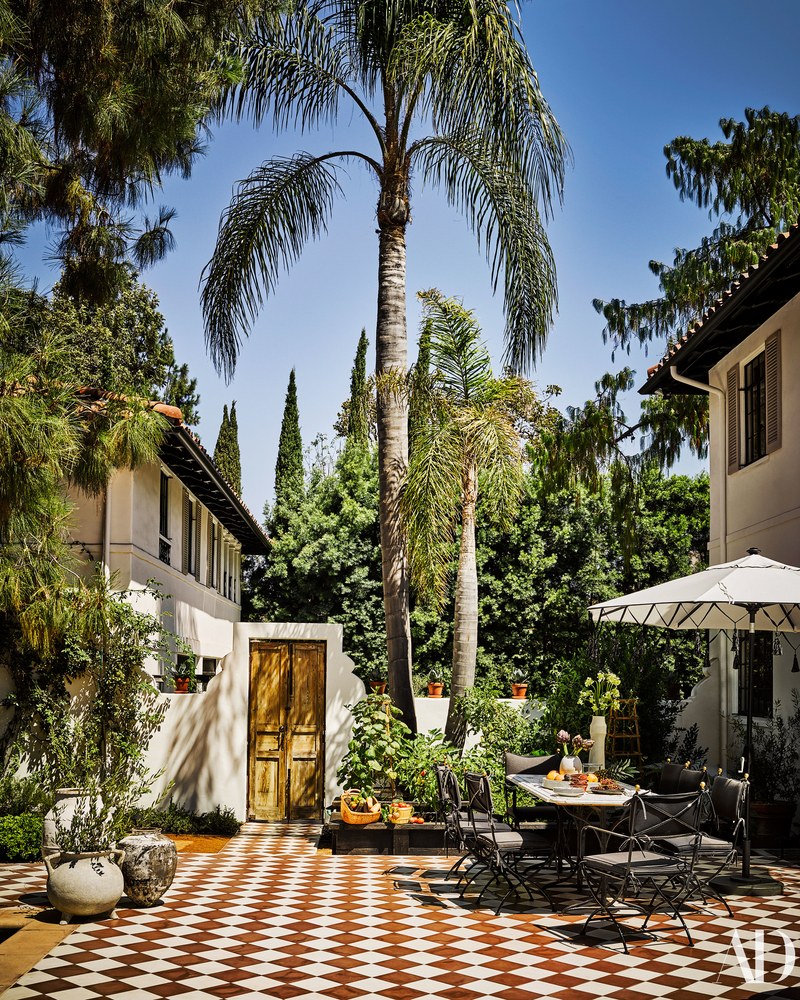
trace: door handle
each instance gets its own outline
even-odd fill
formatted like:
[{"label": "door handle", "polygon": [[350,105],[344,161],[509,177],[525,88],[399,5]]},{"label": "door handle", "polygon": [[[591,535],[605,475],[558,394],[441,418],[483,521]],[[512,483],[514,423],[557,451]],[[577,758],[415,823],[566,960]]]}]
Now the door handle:
[{"label": "door handle", "polygon": [[284,739],[285,741],[286,725],[280,725],[278,732],[278,749],[279,751],[283,749]]}]

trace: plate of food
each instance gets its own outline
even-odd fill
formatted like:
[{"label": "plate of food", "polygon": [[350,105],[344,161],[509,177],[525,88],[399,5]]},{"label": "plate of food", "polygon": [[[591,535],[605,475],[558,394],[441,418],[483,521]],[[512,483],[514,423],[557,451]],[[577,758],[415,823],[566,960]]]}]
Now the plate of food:
[{"label": "plate of food", "polygon": [[545,777],[542,782],[543,786],[552,790],[560,790],[565,787],[569,787],[569,782],[561,778],[555,778]]},{"label": "plate of food", "polygon": [[620,795],[624,793],[624,789],[619,785],[615,783],[604,785],[606,784],[598,783],[590,786],[590,791],[595,794],[616,795]]},{"label": "plate of food", "polygon": [[555,794],[570,797],[583,795],[585,791],[585,787],[573,785],[567,782],[558,782],[558,787],[553,789]]}]

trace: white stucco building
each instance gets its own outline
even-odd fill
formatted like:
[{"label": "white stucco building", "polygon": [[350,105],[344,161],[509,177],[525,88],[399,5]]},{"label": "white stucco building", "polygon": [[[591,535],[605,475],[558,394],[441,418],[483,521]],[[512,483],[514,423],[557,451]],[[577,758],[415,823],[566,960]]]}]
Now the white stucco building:
[{"label": "white stucco building", "polygon": [[[749,547],[757,547],[765,557],[800,566],[800,384],[794,381],[795,359],[800,367],[800,229],[795,225],[747,272],[716,303],[649,372],[642,393],[679,394],[698,392],[709,393],[711,510],[709,552],[711,565],[745,556]],[[712,642],[709,675],[695,690],[681,720],[683,725],[699,722],[702,743],[710,746],[711,763],[726,764],[729,739],[729,718],[745,713],[744,670],[734,671],[731,634]],[[795,650],[800,649],[800,634],[781,635],[782,656],[772,656],[772,634],[757,632],[754,715],[768,717],[776,700],[789,707],[792,689],[800,686],[800,674],[792,672]]]}]

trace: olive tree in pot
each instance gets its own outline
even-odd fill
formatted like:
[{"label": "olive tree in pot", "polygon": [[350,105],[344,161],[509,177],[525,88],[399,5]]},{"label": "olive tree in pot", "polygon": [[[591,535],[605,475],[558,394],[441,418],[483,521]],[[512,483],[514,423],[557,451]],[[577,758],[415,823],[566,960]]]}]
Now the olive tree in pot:
[{"label": "olive tree in pot", "polygon": [[[751,753],[750,794],[750,833],[753,846],[776,846],[783,843],[789,837],[800,791],[800,693],[795,688],[792,692],[792,712],[783,718],[780,701],[775,702],[772,718],[754,723]],[[737,719],[731,723],[739,746],[745,737],[745,726]]]}]

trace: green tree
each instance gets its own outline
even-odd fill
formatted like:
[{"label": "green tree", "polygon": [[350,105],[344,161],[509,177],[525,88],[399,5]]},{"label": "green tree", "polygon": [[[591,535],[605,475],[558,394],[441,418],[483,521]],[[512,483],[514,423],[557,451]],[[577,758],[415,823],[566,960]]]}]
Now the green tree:
[{"label": "green tree", "polygon": [[441,607],[445,600],[451,549],[460,523],[459,555],[456,582],[450,707],[445,733],[447,740],[462,746],[466,734],[460,699],[474,683],[478,640],[478,581],[475,540],[476,511],[479,492],[485,498],[483,513],[507,529],[518,507],[522,486],[521,441],[514,424],[513,409],[518,405],[524,389],[518,378],[496,379],[474,315],[456,300],[443,297],[438,290],[420,293],[424,311],[425,334],[422,357],[429,357],[435,371],[423,388],[424,370],[415,387],[426,396],[416,410],[427,409],[427,420],[415,419],[407,481],[400,506],[408,544],[412,581],[420,592]]},{"label": "green tree", "polygon": [[376,367],[383,577],[391,694],[408,724],[415,729],[412,694],[408,578],[399,517],[399,502],[408,454],[406,396],[396,390],[408,373],[405,293],[406,231],[411,215],[411,176],[441,187],[450,203],[464,212],[486,254],[495,287],[503,278],[508,356],[513,365],[531,364],[544,344],[556,299],[554,266],[541,218],[561,194],[567,145],[545,100],[509,5],[500,0],[448,3],[437,0],[311,0],[297,3],[280,23],[263,18],[239,47],[245,75],[228,104],[229,111],[258,125],[270,118],[277,128],[313,129],[358,114],[375,146],[356,149],[351,144],[317,155],[306,152],[267,160],[241,183],[222,219],[215,252],[205,271],[202,299],[207,341],[215,364],[229,374],[233,371],[240,342],[266,296],[272,295],[282,268],[295,262],[306,242],[324,233],[344,164],[358,161],[370,171],[377,184],[378,291]]},{"label": "green tree", "polygon": [[299,419],[295,373],[293,368],[289,378],[281,427],[275,471],[275,515],[280,518],[285,517],[288,511],[295,509],[304,496],[303,447]]},{"label": "green tree", "polygon": [[[756,264],[781,231],[796,223],[800,213],[800,117],[763,109],[746,108],[743,122],[730,118],[719,120],[723,141],[678,136],[664,147],[667,171],[681,200],[693,201],[716,221],[713,230],[697,247],[676,249],[671,264],[652,259],[648,265],[659,284],[659,295],[645,302],[629,303],[619,298],[594,300],[594,306],[607,322],[602,334],[615,351],[656,342],[663,352],[693,326],[741,273]],[[571,414],[570,441],[591,436],[592,427],[603,423],[597,449],[626,465],[633,475],[654,460],[666,469],[672,466],[686,445],[699,457],[707,455],[708,427],[708,401],[705,395],[692,394],[647,398],[635,419],[629,420],[619,405],[618,394],[631,388],[634,374],[626,368],[616,376],[606,375],[596,398]],[[639,434],[644,446],[637,458],[624,449]]]},{"label": "green tree", "polygon": [[366,331],[362,329],[352,370],[351,377],[347,430],[347,441],[359,447],[366,447],[369,443],[370,435],[369,406],[371,395],[369,391],[366,372],[366,361],[368,342]]},{"label": "green tree", "polygon": [[284,529],[272,535],[272,544],[262,566],[251,575],[252,620],[337,622],[344,627],[344,649],[353,658],[358,675],[366,681],[386,670],[385,630],[382,603],[377,460],[376,449],[344,448],[330,475],[317,466],[312,470],[307,492],[287,511]]},{"label": "green tree", "polygon": [[235,412],[236,402],[232,401],[230,416],[226,403],[223,407],[223,416],[213,455],[214,461],[236,493],[241,497],[241,462],[238,438],[238,425]]},{"label": "green tree", "polygon": [[69,5],[2,0],[0,15],[0,172],[11,164],[11,174],[19,183],[7,189],[3,215],[16,225],[42,218],[63,228],[55,253],[64,263],[63,283],[70,293],[98,302],[115,291],[131,259],[139,270],[161,257],[173,245],[169,224],[174,213],[164,207],[135,227],[125,214],[149,200],[165,175],[177,173],[187,176],[203,146],[203,134],[222,93],[236,75],[236,63],[220,54],[224,42],[243,25],[254,5],[247,0],[178,0],[174,3],[142,5],[134,0],[79,0]]},{"label": "green tree", "polygon": [[[64,377],[79,384],[114,392],[155,399],[180,407],[186,424],[199,424],[197,381],[189,376],[188,366],[177,364],[173,343],[159,309],[158,296],[139,281],[135,273],[129,270],[117,293],[105,304],[97,305],[68,296],[62,283],[56,286],[50,299],[44,306],[38,324],[46,336],[55,335],[64,345]],[[27,349],[23,337],[19,348]]]}]

